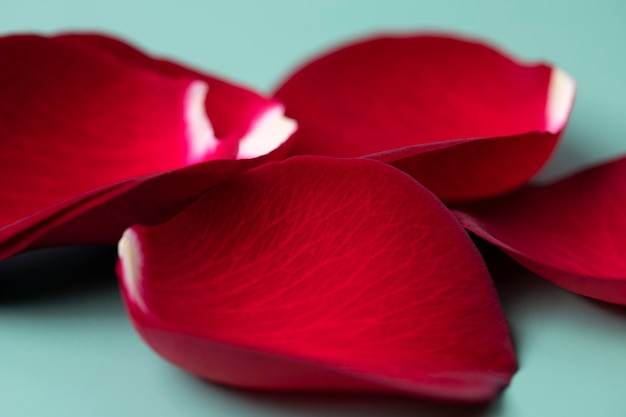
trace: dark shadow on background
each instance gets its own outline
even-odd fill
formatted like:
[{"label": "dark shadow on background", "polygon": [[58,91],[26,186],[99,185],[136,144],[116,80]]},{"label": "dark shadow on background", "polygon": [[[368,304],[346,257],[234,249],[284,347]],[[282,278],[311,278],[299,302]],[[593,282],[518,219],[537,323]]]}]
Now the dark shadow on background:
[{"label": "dark shadow on background", "polygon": [[604,311],[611,315],[623,320],[626,320],[626,305],[621,305],[613,304],[589,298],[586,298],[587,301],[595,307]]},{"label": "dark shadow on background", "polygon": [[114,288],[117,284],[115,278],[114,269],[117,257],[115,246],[90,246],[88,247],[69,247],[48,249],[26,252],[0,262],[0,304],[22,303],[51,298],[74,296],[95,291]]},{"label": "dark shadow on background", "polygon": [[598,308],[618,317],[626,319],[626,306],[614,304],[576,294],[557,286],[533,273],[519,264],[497,247],[472,234],[472,239],[481,253],[488,267],[505,310],[514,313],[518,307],[530,302],[538,305],[543,304],[550,305],[550,301],[557,302],[564,294],[576,296]]},{"label": "dark shadow on background", "polygon": [[[507,316],[515,350],[518,354],[524,350],[524,342],[517,328],[515,320],[519,313],[531,304],[536,307],[536,314],[543,314],[541,310],[549,306],[556,305],[561,297],[561,289],[531,272],[516,262],[498,247],[470,233],[473,241],[479,250],[489,270],[504,310]],[[548,310],[544,314],[551,314]]]},{"label": "dark shadow on background", "polygon": [[540,299],[551,298],[559,298],[563,289],[538,276],[519,264],[500,249],[494,245],[472,234],[472,239],[482,255],[489,270],[505,310],[514,310],[521,304],[526,303],[534,298]]},{"label": "dark shadow on background", "polygon": [[521,337],[521,333],[517,328],[519,316],[534,316],[538,319],[552,316],[555,310],[572,303],[572,297],[579,298],[583,303],[587,303],[600,310],[620,320],[626,320],[626,306],[612,304],[573,293],[557,286],[545,279],[538,276],[520,265],[497,247],[475,236],[471,236],[483,256],[492,276],[497,291],[508,319],[516,351],[520,362],[523,357],[525,340]]}]

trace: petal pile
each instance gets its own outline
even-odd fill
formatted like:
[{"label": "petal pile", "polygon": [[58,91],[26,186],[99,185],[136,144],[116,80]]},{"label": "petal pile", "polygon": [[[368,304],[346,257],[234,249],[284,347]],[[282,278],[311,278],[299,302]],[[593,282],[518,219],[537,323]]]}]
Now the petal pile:
[{"label": "petal pile", "polygon": [[566,289],[583,295],[618,304],[626,304],[626,217],[623,212],[626,205],[626,158],[621,159],[592,168],[552,184],[541,186],[530,186],[511,194],[486,201],[455,207],[455,212],[466,228],[499,247],[520,263],[541,276]]},{"label": "petal pile", "polygon": [[380,162],[363,159],[345,160],[307,156],[258,167],[211,189],[170,221],[159,226],[129,228],[121,242],[119,271],[130,315],[142,336],[157,352],[184,369],[218,382],[259,389],[321,389],[395,392],[439,398],[475,401],[489,399],[507,385],[516,367],[508,330],[486,267],[469,237],[452,214],[431,193],[407,175]]},{"label": "petal pile", "polygon": [[338,48],[297,69],[270,98],[168,60],[153,58],[122,41],[98,34],[65,34],[52,37],[21,35],[0,38],[0,122],[0,259],[27,249],[57,245],[119,243],[118,273],[129,315],[140,334],[155,351],[177,366],[219,383],[265,390],[358,390],[467,401],[487,401],[508,385],[517,366],[507,325],[485,265],[465,228],[500,247],[523,265],[565,289],[607,301],[626,305],[626,222],[621,209],[625,203],[626,159],[616,160],[547,186],[526,185],[552,154],[566,126],[574,102],[575,82],[565,72],[547,64],[524,64],[479,41],[432,34],[372,38]]},{"label": "petal pile", "polygon": [[[281,116],[282,108],[279,104],[236,86],[205,76],[201,77],[191,70],[166,70],[166,63],[154,60],[117,41],[100,36],[69,35],[50,38],[31,35],[19,35],[0,38],[0,58],[5,65],[0,66],[0,139],[2,146],[0,157],[0,194],[4,202],[0,211],[0,259],[30,247],[58,244],[115,243],[128,225],[154,220],[164,220],[202,191],[223,177],[257,164],[246,162],[215,165],[205,161],[260,156],[255,151],[270,151],[284,142],[294,128],[293,122]],[[228,104],[215,111],[214,95]],[[175,171],[204,162],[203,168],[188,169],[180,174]],[[162,174],[182,177],[175,181],[158,178]],[[65,227],[71,221],[87,227]],[[76,221],[81,215],[96,221]],[[206,92],[211,88],[218,90],[212,95]],[[138,207],[130,201],[142,202]]]},{"label": "petal pile", "polygon": [[299,128],[294,137],[293,154],[314,154],[345,157],[367,156],[387,162],[409,173],[444,201],[459,201],[492,196],[518,187],[526,183],[549,158],[567,121],[573,102],[575,86],[573,80],[561,70],[544,65],[523,65],[482,43],[435,35],[374,38],[346,46],[312,61],[297,71],[277,89],[275,96],[286,105],[287,115],[299,121]]},{"label": "petal pile", "polygon": [[[291,134],[295,128],[293,121],[284,117],[284,108],[279,102],[267,99],[248,89],[166,59],[156,59],[127,44],[116,39],[98,34],[66,34],[57,36],[54,40],[105,52],[116,58],[144,69],[148,69],[170,78],[187,78],[205,82],[209,89],[204,98],[204,111],[208,116],[210,124],[209,128],[214,141],[213,152],[221,157],[254,158],[271,152],[280,146]],[[199,144],[192,155],[191,161],[201,159],[205,145]],[[200,111],[202,107],[197,107],[195,111]]]}]

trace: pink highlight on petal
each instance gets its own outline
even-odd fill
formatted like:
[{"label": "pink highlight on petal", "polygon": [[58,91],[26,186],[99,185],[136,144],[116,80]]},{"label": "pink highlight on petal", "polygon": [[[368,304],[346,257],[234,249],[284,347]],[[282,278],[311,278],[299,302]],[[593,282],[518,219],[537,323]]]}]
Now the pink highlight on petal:
[{"label": "pink highlight on petal", "polygon": [[626,157],[587,170],[552,184],[526,187],[511,194],[485,201],[455,207],[454,212],[466,228],[499,247],[527,268],[559,286],[579,294],[618,304],[626,304],[626,220]]},{"label": "pink highlight on petal", "polygon": [[297,157],[282,162],[263,165],[210,189],[168,222],[155,226],[133,226],[120,244],[119,276],[127,308],[136,329],[156,352],[181,368],[219,383],[264,390],[343,390],[391,393],[467,401],[488,401],[508,384],[516,366],[507,326],[487,270],[466,232],[437,198],[407,175],[376,160]]}]

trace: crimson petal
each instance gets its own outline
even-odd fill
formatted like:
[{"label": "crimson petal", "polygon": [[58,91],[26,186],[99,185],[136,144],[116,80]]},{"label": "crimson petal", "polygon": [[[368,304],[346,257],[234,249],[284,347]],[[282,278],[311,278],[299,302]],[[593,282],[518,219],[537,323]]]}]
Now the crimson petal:
[{"label": "crimson petal", "polygon": [[[80,37],[64,38],[47,38],[30,34],[0,38],[0,57],[5,64],[0,68],[0,139],[2,146],[0,157],[0,197],[3,201],[0,213],[0,259],[27,248],[52,244],[115,243],[129,225],[153,218],[163,218],[164,214],[194,197],[220,178],[259,163],[234,162],[226,168],[205,167],[189,171],[180,177],[196,176],[195,185],[183,185],[170,179],[177,177],[175,171],[197,163],[211,164],[211,160],[234,157],[237,153],[237,140],[254,139],[274,133],[284,141],[293,125],[290,120],[276,116],[274,102],[257,96],[259,114],[254,117],[249,109],[245,115],[250,117],[240,130],[245,136],[236,136],[233,130],[229,141],[223,142],[214,135],[212,124],[216,119],[208,119],[205,110],[206,82],[183,76],[171,76],[144,66],[130,64],[118,56],[76,41]],[[55,230],[75,217],[100,208],[111,199],[117,199],[109,208],[127,206],[130,201],[140,201],[144,211],[126,209],[92,213],[101,222],[94,224],[80,223],[81,229],[66,228]],[[145,193],[143,183],[162,183],[171,188]],[[136,193],[124,203],[124,196],[132,190]],[[162,174],[168,174],[169,181],[157,180]],[[231,85],[235,97],[242,89]],[[269,113],[274,115],[268,119],[263,117]]]},{"label": "crimson petal", "polygon": [[304,156],[258,167],[214,187],[167,223],[150,227],[136,226],[126,231],[119,245],[120,260],[118,271],[127,307],[135,327],[156,352],[183,369],[217,382],[257,389],[364,390],[470,401],[488,400],[507,385],[516,367],[507,325],[484,263],[462,226],[435,196],[407,175],[380,162],[363,159],[344,159]]},{"label": "crimson petal", "polygon": [[168,59],[151,57],[130,45],[117,39],[97,33],[70,33],[54,37],[58,41],[95,48],[108,53],[126,63],[130,63],[159,73],[172,78],[189,78],[205,82],[210,87],[205,101],[205,109],[215,134],[222,145],[229,144],[229,148],[235,151],[238,158],[251,158],[266,154],[277,148],[294,129],[293,122],[285,121],[283,105],[277,101],[268,99],[249,89],[207,74]]},{"label": "crimson petal", "polygon": [[485,201],[456,207],[455,212],[466,228],[499,247],[522,264],[539,275],[564,288],[577,293],[613,303],[626,304],[626,217],[623,212],[626,205],[626,157],[615,161],[592,168],[552,184],[524,188],[508,195]]},{"label": "crimson petal", "polygon": [[390,163],[412,175],[445,201],[458,201],[492,196],[524,185],[549,158],[567,121],[573,102],[575,87],[573,80],[561,70],[544,65],[523,65],[483,43],[435,35],[375,38],[348,45],[314,60],[295,72],[274,94],[286,105],[287,115],[298,120],[299,129],[294,138],[294,154],[314,154],[345,157],[367,156]]}]

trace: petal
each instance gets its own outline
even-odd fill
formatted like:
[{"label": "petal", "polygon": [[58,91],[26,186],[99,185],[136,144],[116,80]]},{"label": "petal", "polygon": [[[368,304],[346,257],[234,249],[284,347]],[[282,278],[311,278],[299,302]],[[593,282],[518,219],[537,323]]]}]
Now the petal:
[{"label": "petal", "polygon": [[508,195],[482,202],[456,207],[455,212],[466,228],[499,247],[525,266],[539,275],[564,288],[577,293],[602,300],[626,305],[626,217],[623,210],[626,205],[626,157],[591,169],[549,185],[528,187]]},{"label": "petal", "polygon": [[262,157],[248,160],[223,160],[209,161],[167,172],[163,172],[131,179],[69,199],[4,227],[0,228],[0,260],[24,250],[55,246],[88,244],[113,244],[118,241],[125,229],[131,224],[157,224],[165,221],[185,207],[204,191],[238,173],[278,158],[281,152],[273,152]]},{"label": "petal", "polygon": [[57,36],[57,40],[76,45],[83,45],[106,52],[126,63],[131,63],[138,66],[152,70],[169,77],[178,78],[190,78],[204,81],[210,87],[205,102],[205,109],[217,138],[223,143],[228,143],[236,150],[238,158],[251,158],[263,155],[279,147],[295,130],[295,122],[291,119],[284,117],[284,106],[277,101],[268,99],[249,89],[204,73],[195,69],[183,66],[171,60],[151,57],[122,41],[98,33],[86,33],[80,34],[70,33]]},{"label": "petal", "polygon": [[[33,245],[74,216],[94,210],[112,198],[121,199],[116,206],[124,205],[124,194],[159,175],[197,163],[233,156],[213,134],[212,121],[207,118],[204,108],[207,85],[204,81],[182,76],[171,77],[148,68],[130,64],[106,52],[75,42],[29,35],[0,37],[0,59],[6,64],[0,67],[0,139],[2,146],[0,157],[0,197],[3,202],[0,212],[0,259]],[[195,188],[170,181],[171,190],[162,190],[145,196],[147,212],[133,211],[135,217],[126,212],[108,211],[99,214],[102,224],[85,224],[91,231],[65,229],[61,237],[65,244],[116,242],[126,227],[160,215],[154,211],[158,207],[173,207],[205,190],[200,184],[201,176],[209,187],[214,169],[206,168],[193,171],[198,176]],[[242,163],[227,169],[233,172],[256,164]],[[75,234],[92,236],[87,241],[71,239]],[[47,244],[56,244],[54,239],[48,239]],[[253,124],[252,134],[259,134]]]},{"label": "petal", "polygon": [[516,365],[506,323],[486,268],[466,232],[437,198],[408,176],[380,162],[363,159],[348,160],[307,156],[258,167],[211,189],[168,223],[152,227],[136,226],[126,231],[119,245],[120,259],[118,270],[128,310],[137,330],[155,351],[178,366],[213,381],[250,388],[288,390],[307,389],[376,391],[471,401],[488,400],[508,384]]},{"label": "petal", "polygon": [[294,138],[293,154],[315,154],[344,157],[367,156],[393,164],[407,172],[447,202],[491,196],[510,190],[526,183],[549,158],[567,121],[573,103],[575,84],[563,71],[544,65],[523,65],[482,43],[455,38],[431,35],[374,38],[345,46],[316,59],[299,69],[274,94],[287,106],[287,115],[298,120],[299,129]]}]

